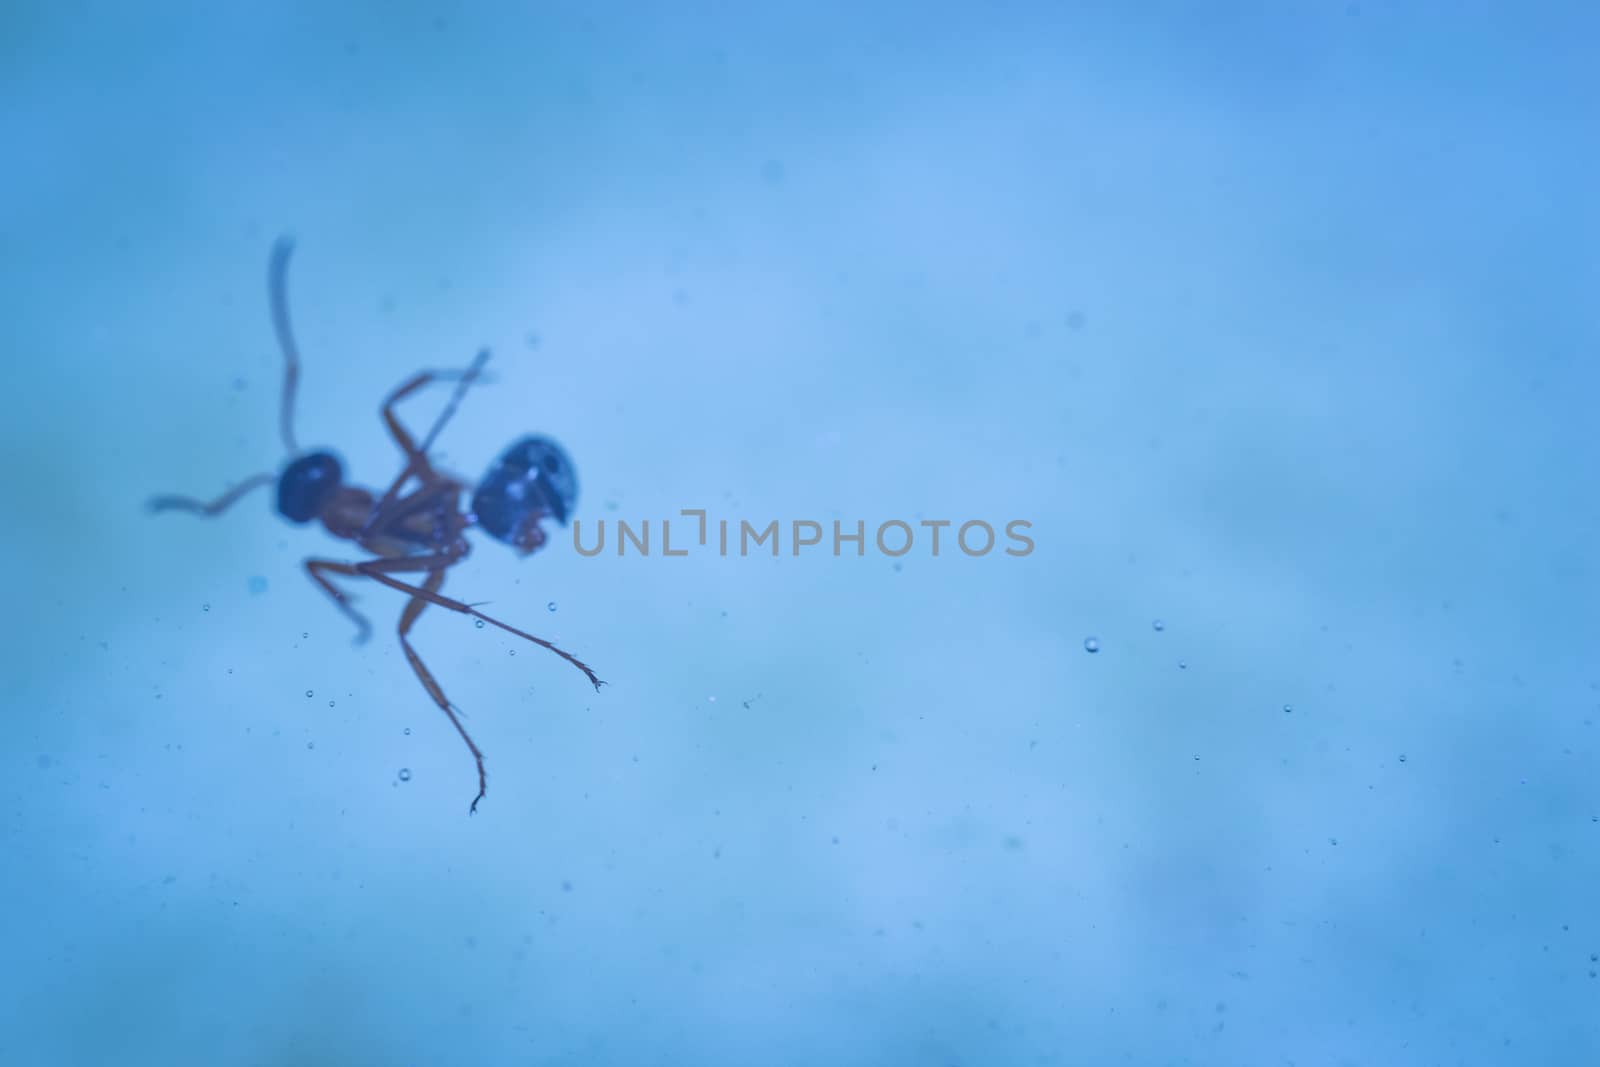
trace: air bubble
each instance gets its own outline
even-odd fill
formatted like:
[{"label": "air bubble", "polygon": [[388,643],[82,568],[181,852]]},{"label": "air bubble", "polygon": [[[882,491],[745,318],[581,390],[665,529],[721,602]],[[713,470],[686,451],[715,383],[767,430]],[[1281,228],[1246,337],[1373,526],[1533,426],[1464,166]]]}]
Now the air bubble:
[{"label": "air bubble", "polygon": [[253,576],[248,580],[247,587],[248,592],[252,595],[261,595],[266,591],[268,586],[267,579],[261,576]]},{"label": "air bubble", "polygon": [[1093,654],[1100,652],[1100,641],[1095,637],[1091,636],[1084,639],[1083,646],[1086,652]]},{"label": "air bubble", "polygon": [[403,731],[404,735],[408,736],[411,735],[412,731],[410,727],[405,727]]},{"label": "air bubble", "polygon": [[485,624],[484,620],[480,619],[475,620],[475,627],[480,629],[484,628]]},{"label": "air bubble", "polygon": [[557,604],[554,600],[547,603],[547,610],[552,613],[557,611]]},{"label": "air bubble", "polygon": [[401,768],[398,772],[398,777],[401,782],[410,782],[412,775],[410,768]]},{"label": "air bubble", "polygon": [[314,750],[315,746],[314,741],[306,741],[306,748],[309,750]]},{"label": "air bubble", "polygon": [[208,603],[202,603],[202,612],[209,612],[211,609],[211,605]]},{"label": "air bubble", "polygon": [[1289,714],[1293,712],[1292,705],[1284,704],[1282,709],[1284,714]]},{"label": "air bubble", "polygon": [[305,693],[306,698],[312,698],[314,695],[314,690],[308,689]]},{"label": "air bubble", "polygon": [[1158,618],[1152,621],[1152,627],[1154,631],[1159,632],[1164,631],[1165,627],[1164,621]]}]

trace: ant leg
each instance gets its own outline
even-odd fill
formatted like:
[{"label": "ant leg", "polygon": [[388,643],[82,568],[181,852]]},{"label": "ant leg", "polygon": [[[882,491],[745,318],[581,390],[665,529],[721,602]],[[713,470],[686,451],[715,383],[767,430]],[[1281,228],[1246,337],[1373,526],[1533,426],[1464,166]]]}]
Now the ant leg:
[{"label": "ant leg", "polygon": [[[406,497],[396,500],[384,500],[374,505],[357,538],[357,542],[375,553],[381,554],[371,543],[374,537],[382,537],[384,533],[411,516],[436,506],[441,499],[450,498],[461,492],[462,488],[458,483],[433,476],[434,481]],[[443,532],[443,536],[460,541],[459,535],[468,525],[453,505],[449,510],[449,525]],[[465,542],[460,542],[463,548],[454,555],[458,559],[466,554]]]},{"label": "ant leg", "polygon": [[382,495],[371,507],[360,531],[361,538],[365,539],[384,520],[392,521],[390,510],[405,484],[414,476],[425,482],[436,475],[422,453],[413,452],[401,470]]},{"label": "ant leg", "polygon": [[[425,482],[435,476],[426,454],[445,425],[454,414],[467,389],[475,382],[484,380],[482,370],[489,357],[489,350],[480,351],[470,366],[464,370],[421,371],[391,392],[382,406],[382,416],[396,442],[406,454],[407,462],[399,474],[374,505],[362,530],[363,534],[370,533],[379,520],[379,516],[391,505],[409,479],[414,476]],[[420,446],[416,444],[394,411],[395,404],[433,381],[457,380],[458,384],[449,401]]]},{"label": "ant leg", "polygon": [[147,509],[154,513],[172,510],[188,511],[207,517],[212,517],[224,511],[243,496],[257,488],[276,482],[276,475],[261,472],[229,489],[216,499],[208,502],[178,495],[164,495],[151,498],[147,503]]},{"label": "ant leg", "polygon": [[367,619],[352,607],[349,596],[334,585],[322,572],[352,577],[362,577],[361,573],[352,565],[335,561],[308,558],[304,563],[308,576],[328,594],[340,611],[356,625],[358,631],[353,643],[358,645],[363,644],[370,638],[371,626]]},{"label": "ant leg", "polygon": [[[395,388],[386,399],[382,407],[382,416],[391,434],[409,460],[425,459],[426,453],[445,425],[454,414],[465,392],[474,382],[482,380],[482,372],[490,354],[485,348],[479,352],[470,366],[464,370],[436,370],[419,372]],[[451,398],[420,446],[416,444],[395,413],[393,408],[401,401],[430,383],[453,380],[458,383]]]},{"label": "ant leg", "polygon": [[[408,638],[411,628],[429,601],[421,597],[413,597],[407,604],[401,616],[398,628],[398,637],[404,653],[422,685],[439,708],[445,713],[474,758],[478,776],[478,791],[469,808],[469,813],[475,813],[476,806],[486,793],[486,775],[483,755],[461,722],[456,709],[447,698],[440,685],[415,651]],[[447,573],[441,568],[429,572],[421,587],[427,593],[437,595]]]},{"label": "ant leg", "polygon": [[280,408],[280,432],[287,451],[292,454],[299,452],[293,428],[294,405],[298,381],[300,361],[291,326],[287,297],[287,271],[294,247],[293,240],[285,234],[274,243],[271,253],[268,276],[269,300],[274,331],[285,361],[285,369]]},{"label": "ant leg", "polygon": [[400,557],[367,561],[353,566],[355,572],[387,586],[448,610],[473,617],[540,646],[556,654],[582,671],[597,691],[604,683],[587,664],[550,642],[519,629],[479,611],[470,605],[391,577],[391,573],[430,571],[451,565],[459,556],[438,554],[430,556]]},{"label": "ant leg", "polygon": [[442,430],[455,413],[468,388],[477,381],[486,383],[490,380],[483,375],[483,368],[490,357],[490,351],[485,348],[478,352],[470,366],[462,373],[457,386],[450,399],[419,447],[425,456]]}]

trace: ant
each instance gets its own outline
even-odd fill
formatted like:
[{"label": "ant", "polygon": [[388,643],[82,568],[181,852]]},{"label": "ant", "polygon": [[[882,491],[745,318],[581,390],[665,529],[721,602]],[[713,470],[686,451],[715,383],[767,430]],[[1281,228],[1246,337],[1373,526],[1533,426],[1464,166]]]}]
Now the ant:
[{"label": "ant", "polygon": [[[398,638],[407,659],[427,693],[448,718],[475,759],[479,788],[468,810],[473,814],[486,792],[485,758],[461,722],[460,714],[411,645],[408,633],[429,603],[480,620],[549,650],[580,669],[597,690],[603,683],[589,666],[555,645],[440,593],[447,571],[471,551],[464,535],[473,525],[526,557],[547,541],[541,522],[548,517],[565,526],[577,498],[575,467],[559,444],[542,436],[524,436],[505,449],[472,492],[470,511],[461,510],[461,497],[471,488],[466,482],[436,469],[427,454],[469,387],[482,381],[489,350],[481,350],[467,369],[420,371],[394,389],[381,405],[382,419],[405,457],[401,472],[381,495],[346,481],[340,459],[330,450],[301,451],[294,433],[293,418],[300,363],[288,312],[287,275],[294,244],[287,235],[274,242],[268,268],[269,301],[274,332],[285,362],[280,408],[280,431],[289,459],[279,474],[257,473],[209,502],[169,494],[148,501],[151,512],[185,511],[209,518],[220,514],[252,490],[276,483],[276,509],[289,522],[302,526],[316,520],[335,538],[352,542],[375,557],[355,563],[316,558],[303,561],[308,576],[357,627],[356,645],[370,638],[371,625],[330,578],[368,578],[409,597],[398,622]],[[452,397],[420,444],[394,414],[397,403],[431,383],[456,381]],[[420,585],[398,579],[396,574],[422,574]]]}]

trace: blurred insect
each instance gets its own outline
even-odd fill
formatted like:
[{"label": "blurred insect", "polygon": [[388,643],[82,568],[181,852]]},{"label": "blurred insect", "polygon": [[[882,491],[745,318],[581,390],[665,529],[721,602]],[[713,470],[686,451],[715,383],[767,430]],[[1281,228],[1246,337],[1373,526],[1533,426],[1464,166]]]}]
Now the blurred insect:
[{"label": "blurred insect", "polygon": [[[479,788],[468,810],[474,813],[487,788],[483,754],[462,724],[460,713],[413,648],[408,633],[429,603],[471,617],[552,651],[582,671],[597,690],[603,683],[588,665],[549,642],[440,593],[447,570],[471,551],[464,534],[474,525],[525,557],[547,541],[541,523],[547,518],[566,524],[578,494],[575,469],[562,447],[542,436],[525,436],[506,448],[473,490],[465,481],[436,469],[427,454],[470,386],[482,382],[489,351],[483,349],[465,370],[420,371],[394,389],[381,406],[382,419],[405,457],[401,471],[381,495],[346,481],[340,458],[328,450],[301,451],[294,433],[293,418],[300,363],[287,308],[287,272],[294,245],[286,236],[274,243],[267,275],[272,322],[286,364],[280,406],[280,431],[289,459],[280,472],[255,474],[211,501],[171,495],[157,496],[147,503],[152,512],[187,511],[206,517],[217,516],[250,491],[276,483],[276,511],[297,526],[316,520],[334,537],[353,542],[374,557],[356,563],[309,557],[303,564],[308,575],[357,627],[356,643],[367,641],[372,627],[331,578],[367,578],[408,596],[398,622],[398,638],[406,657],[425,690],[455,728],[475,759]],[[434,382],[456,382],[450,401],[419,444],[393,410],[400,401]],[[419,585],[399,579],[397,574],[423,575]],[[462,496],[471,490],[471,511],[462,511]]]}]

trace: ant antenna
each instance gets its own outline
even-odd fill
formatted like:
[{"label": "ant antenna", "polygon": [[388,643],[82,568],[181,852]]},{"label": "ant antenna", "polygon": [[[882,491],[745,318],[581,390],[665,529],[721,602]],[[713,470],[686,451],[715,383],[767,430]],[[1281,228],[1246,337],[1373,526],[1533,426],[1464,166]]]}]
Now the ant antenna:
[{"label": "ant antenna", "polygon": [[292,333],[287,300],[287,270],[294,247],[293,239],[285,234],[274,243],[269,264],[269,294],[274,331],[285,360],[285,371],[280,412],[280,432],[286,448],[291,455],[299,451],[293,428],[294,403],[299,375],[299,356]]}]

